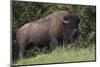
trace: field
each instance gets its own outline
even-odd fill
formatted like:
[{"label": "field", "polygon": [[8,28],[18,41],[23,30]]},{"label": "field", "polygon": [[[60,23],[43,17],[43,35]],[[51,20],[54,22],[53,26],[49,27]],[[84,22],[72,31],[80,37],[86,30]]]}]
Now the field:
[{"label": "field", "polygon": [[24,63],[24,65],[31,64],[41,64],[56,63],[67,62],[71,62],[86,61],[95,61],[96,60],[95,57],[95,48],[93,45],[92,47],[84,48],[77,48],[73,47],[75,48],[66,47],[68,48],[64,47],[58,47],[53,51],[51,53],[45,54],[40,54],[35,57],[32,57],[32,56],[28,58],[24,58],[17,61],[18,66],[19,65],[23,65]]}]

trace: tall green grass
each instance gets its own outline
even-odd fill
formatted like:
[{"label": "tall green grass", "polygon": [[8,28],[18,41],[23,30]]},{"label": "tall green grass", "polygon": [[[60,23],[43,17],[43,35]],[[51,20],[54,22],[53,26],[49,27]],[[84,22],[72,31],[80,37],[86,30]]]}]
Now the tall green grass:
[{"label": "tall green grass", "polygon": [[18,60],[16,64],[20,65],[23,64],[39,64],[54,63],[66,62],[70,62],[85,61],[91,61],[95,60],[95,46],[91,46],[93,47],[83,48],[79,48],[71,47],[73,48],[67,47],[58,47],[53,51],[49,53],[45,54],[40,54],[35,57],[25,58]]}]

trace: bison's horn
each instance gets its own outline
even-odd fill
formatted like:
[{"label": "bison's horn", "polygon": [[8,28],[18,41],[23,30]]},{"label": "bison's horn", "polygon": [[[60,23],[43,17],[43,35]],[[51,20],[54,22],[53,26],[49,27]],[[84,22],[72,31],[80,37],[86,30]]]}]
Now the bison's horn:
[{"label": "bison's horn", "polygon": [[67,18],[65,17],[62,18],[63,23],[67,23],[66,24],[70,22],[64,18]]}]

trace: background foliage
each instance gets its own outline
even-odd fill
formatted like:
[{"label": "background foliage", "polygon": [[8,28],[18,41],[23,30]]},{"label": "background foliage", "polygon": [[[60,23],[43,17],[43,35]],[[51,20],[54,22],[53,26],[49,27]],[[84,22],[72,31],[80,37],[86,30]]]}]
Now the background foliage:
[{"label": "background foliage", "polygon": [[80,32],[79,37],[75,43],[70,44],[71,47],[76,47],[81,48],[79,47],[84,48],[89,47],[95,45],[96,41],[96,8],[95,6],[81,5],[73,5],[67,4],[69,5],[63,4],[58,4],[54,3],[54,4],[49,3],[45,3],[29,2],[25,2],[13,1],[12,4],[12,24],[11,22],[12,26],[12,47],[13,59],[16,59],[18,56],[18,47],[16,43],[16,33],[17,29],[18,29],[23,25],[31,21],[36,20],[42,17],[44,17],[58,10],[62,10],[69,11],[71,13],[76,15],[80,18],[79,31]]}]

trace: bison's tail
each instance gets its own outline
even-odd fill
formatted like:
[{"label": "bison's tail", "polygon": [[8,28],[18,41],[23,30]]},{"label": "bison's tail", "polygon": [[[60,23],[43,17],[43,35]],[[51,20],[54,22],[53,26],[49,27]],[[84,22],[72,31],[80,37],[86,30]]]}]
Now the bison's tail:
[{"label": "bison's tail", "polygon": [[19,45],[20,33],[19,28],[16,33],[16,41],[18,45]]},{"label": "bison's tail", "polygon": [[20,38],[21,40],[20,35],[20,30],[18,29],[16,33],[16,44],[18,48],[18,55],[20,51]]}]

